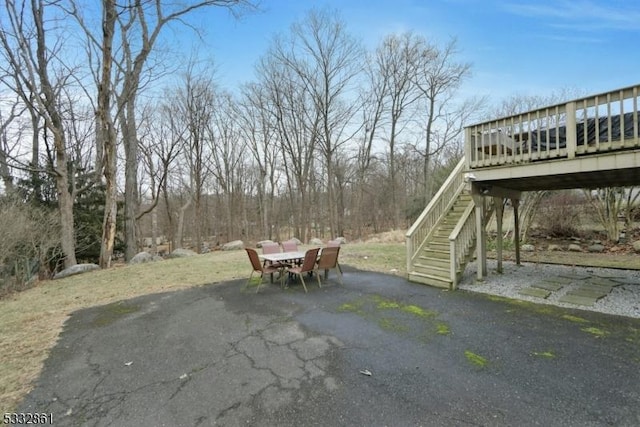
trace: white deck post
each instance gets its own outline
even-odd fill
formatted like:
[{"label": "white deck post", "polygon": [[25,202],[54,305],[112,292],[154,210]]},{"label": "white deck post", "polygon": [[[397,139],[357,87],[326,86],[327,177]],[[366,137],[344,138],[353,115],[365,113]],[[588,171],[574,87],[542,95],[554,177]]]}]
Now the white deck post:
[{"label": "white deck post", "polygon": [[467,126],[464,130],[465,140],[465,167],[466,171],[470,170],[471,163],[472,161],[471,156],[472,152],[471,145],[471,128]]},{"label": "white deck post", "polygon": [[472,194],[475,206],[476,228],[476,239],[477,271],[477,279],[481,281],[483,280],[487,273],[486,250],[486,239],[484,219],[484,196],[478,193],[475,184]]},{"label": "white deck post", "polygon": [[497,272],[501,274],[503,271],[503,215],[504,199],[500,197],[494,197],[494,204],[496,208],[497,234]]},{"label": "white deck post", "polygon": [[514,215],[514,238],[515,250],[516,264],[519,265],[521,264],[520,259],[520,239],[519,232],[520,234],[519,219],[519,199],[511,198],[512,203]]},{"label": "white deck post", "polygon": [[577,139],[576,106],[576,102],[570,102],[566,104],[566,143],[567,157],[571,159],[575,158],[577,147]]}]

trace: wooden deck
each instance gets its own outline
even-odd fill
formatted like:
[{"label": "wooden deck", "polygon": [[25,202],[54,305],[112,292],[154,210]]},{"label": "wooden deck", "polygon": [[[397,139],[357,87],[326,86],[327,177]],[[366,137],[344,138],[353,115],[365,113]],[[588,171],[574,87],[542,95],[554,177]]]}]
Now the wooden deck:
[{"label": "wooden deck", "polygon": [[[640,85],[621,89],[465,127],[465,156],[406,234],[408,279],[421,283],[455,289],[461,272],[475,250],[478,264],[478,278],[482,279],[486,274],[486,224],[491,214],[496,213],[498,228],[498,268],[501,268],[502,206],[505,198],[510,199],[516,213],[522,192],[528,191],[631,186],[640,186],[640,126],[639,121]],[[519,243],[516,241],[516,258],[519,259]],[[472,200],[462,199],[471,194]],[[518,221],[514,225],[517,236]]]},{"label": "wooden deck", "polygon": [[640,184],[640,152],[639,99],[640,85],[591,96],[511,116],[476,124],[466,128],[466,169],[474,181],[482,184],[485,191],[495,186],[521,191],[628,186]]}]

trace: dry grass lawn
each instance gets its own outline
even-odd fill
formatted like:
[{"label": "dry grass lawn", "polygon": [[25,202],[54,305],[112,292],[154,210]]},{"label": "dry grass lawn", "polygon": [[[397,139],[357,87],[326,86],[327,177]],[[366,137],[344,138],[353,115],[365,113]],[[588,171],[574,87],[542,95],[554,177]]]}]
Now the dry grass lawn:
[{"label": "dry grass lawn", "polygon": [[[115,302],[143,295],[213,284],[246,277],[250,274],[250,266],[245,251],[231,251],[206,254],[154,263],[131,266],[119,266],[111,269],[87,273],[58,280],[42,282],[36,287],[0,300],[0,341],[3,345],[0,361],[0,412],[12,411],[29,391],[40,372],[50,350],[55,344],[65,321],[72,312],[81,309]],[[374,241],[367,243],[352,243],[342,247],[340,257],[341,264],[371,271],[406,276],[406,256],[401,234],[379,235]],[[573,254],[573,258],[562,260],[571,265],[617,266],[628,268],[640,268],[640,257],[632,255],[608,257],[603,255]],[[546,262],[538,254],[538,259],[533,261]],[[558,259],[558,253],[552,253],[552,258]]]}]

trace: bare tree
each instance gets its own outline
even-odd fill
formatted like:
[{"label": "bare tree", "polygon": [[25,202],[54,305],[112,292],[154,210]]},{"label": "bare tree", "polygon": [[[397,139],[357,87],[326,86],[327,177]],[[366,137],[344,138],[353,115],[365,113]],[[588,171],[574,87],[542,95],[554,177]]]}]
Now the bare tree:
[{"label": "bare tree", "polygon": [[150,202],[146,208],[138,213],[136,220],[140,220],[144,216],[151,213],[152,217],[152,252],[157,254],[157,239],[158,235],[157,220],[157,207],[162,189],[167,189],[166,185],[173,163],[177,159],[182,139],[181,135],[173,135],[171,121],[163,112],[167,112],[167,108],[154,109],[148,105],[141,124],[142,130],[139,134],[141,161],[144,172],[148,178],[148,191],[142,191],[141,195],[146,193]]},{"label": "bare tree", "polygon": [[222,92],[216,96],[216,100],[213,110],[213,116],[210,124],[207,128],[207,140],[211,157],[210,168],[211,174],[224,199],[226,232],[228,241],[238,235],[238,218],[241,218],[239,206],[241,188],[239,186],[244,180],[243,172],[244,168],[243,160],[246,147],[242,139],[235,116],[234,100],[230,93]]},{"label": "bare tree", "polygon": [[7,1],[5,5],[7,22],[2,24],[0,35],[0,42],[5,63],[11,70],[15,85],[14,89],[33,111],[33,116],[41,118],[44,122],[44,139],[46,144],[50,135],[53,139],[52,162],[50,173],[55,177],[61,228],[61,244],[64,257],[64,266],[68,267],[76,264],[73,207],[73,196],[69,190],[69,179],[67,145],[63,119],[59,109],[61,88],[67,84],[74,68],[70,65],[58,62],[60,57],[59,52],[62,40],[53,33],[53,42],[48,39],[47,23],[45,14],[50,6],[42,0],[32,0],[23,2]]},{"label": "bare tree", "polygon": [[[99,164],[104,170],[104,175],[107,182],[107,205],[105,211],[105,232],[103,236],[103,252],[101,256],[101,266],[106,267],[110,265],[115,235],[115,206],[114,202],[115,184],[112,179],[116,174],[116,162],[110,158],[116,147],[115,132],[109,133],[113,129],[112,122],[111,101],[116,97],[118,109],[116,113],[120,123],[125,151],[125,225],[126,249],[125,258],[129,259],[136,252],[137,246],[135,219],[138,214],[137,176],[138,154],[138,147],[136,117],[136,105],[143,78],[153,72],[152,68],[146,66],[161,33],[171,22],[180,22],[183,17],[200,9],[212,6],[224,7],[233,12],[238,12],[241,7],[254,7],[250,0],[210,0],[194,2],[189,4],[163,2],[162,0],[153,0],[142,2],[138,0],[128,0],[123,3],[117,3],[113,0],[103,0],[102,31],[99,35],[85,23],[73,1],[71,12],[82,26],[92,44],[101,54],[102,78],[98,79],[98,100],[97,115],[102,136],[97,142],[102,145],[98,151],[104,158]],[[120,32],[121,58],[116,58],[113,48],[115,27],[117,23]],[[113,70],[114,64],[118,69]]]},{"label": "bare tree", "polygon": [[413,118],[417,112],[414,108],[422,95],[415,83],[418,79],[418,74],[421,63],[432,57],[431,47],[427,45],[423,38],[409,32],[399,35],[393,34],[385,37],[376,50],[374,70],[379,76],[376,82],[386,89],[381,94],[384,98],[385,114],[388,118],[388,130],[386,135],[388,147],[388,180],[389,192],[391,200],[393,227],[397,228],[400,223],[401,204],[399,194],[400,189],[397,175],[398,171],[396,156],[398,138],[407,125],[412,123]]},{"label": "bare tree", "polygon": [[195,227],[196,247],[199,252],[202,245],[202,208],[205,184],[208,174],[209,148],[207,143],[208,129],[213,117],[215,98],[215,86],[211,77],[198,75],[191,68],[184,77],[184,85],[176,95],[177,112],[186,131],[183,149],[183,158],[188,168],[188,185],[190,197],[187,207],[193,202],[195,213]]},{"label": "bare tree", "polygon": [[[476,106],[469,106],[453,112],[453,100],[457,90],[465,79],[470,76],[471,64],[458,62],[454,59],[457,52],[457,40],[453,39],[441,49],[423,43],[421,59],[419,63],[416,78],[416,85],[426,101],[425,136],[425,144],[422,153],[424,159],[423,174],[425,199],[431,198],[432,192],[429,176],[432,156],[440,150],[447,143],[459,136],[464,122],[468,113],[475,110]],[[449,135],[453,129],[455,135]]]},{"label": "bare tree", "polygon": [[356,230],[356,236],[360,237],[363,233],[363,226],[367,217],[370,217],[371,210],[366,207],[365,200],[371,200],[375,190],[368,185],[372,161],[375,161],[374,142],[385,123],[383,114],[386,109],[386,97],[389,81],[386,77],[378,68],[378,63],[371,56],[367,56],[366,65],[364,69],[365,77],[363,85],[360,90],[358,102],[360,109],[362,125],[360,129],[361,136],[356,139],[357,143],[354,149],[353,160],[355,171],[355,185],[356,191],[352,205],[354,212],[354,219],[353,226]]},{"label": "bare tree", "polygon": [[601,188],[593,190],[582,190],[590,204],[595,209],[598,220],[603,227],[609,240],[613,242],[619,242],[620,234],[619,218],[623,215],[624,209],[629,210],[630,206],[629,203],[633,203],[634,199],[638,197],[637,194],[633,195],[633,188],[614,187],[610,188]]},{"label": "bare tree", "polygon": [[276,39],[274,44],[260,62],[257,70],[264,88],[271,119],[274,124],[281,156],[292,226],[295,234],[304,239],[309,232],[309,212],[304,207],[309,205],[311,189],[310,182],[314,164],[314,157],[318,144],[320,119],[308,93],[300,89],[301,84],[295,72],[279,56],[288,49],[283,46],[284,40]]},{"label": "bare tree", "polygon": [[0,177],[4,185],[5,193],[9,194],[14,192],[14,176],[11,170],[10,159],[15,151],[16,147],[20,138],[11,138],[9,135],[9,129],[16,124],[18,119],[24,111],[24,107],[16,100],[9,107],[9,111],[5,114],[0,106]]},{"label": "bare tree", "polygon": [[[305,19],[292,26],[291,48],[286,52],[280,51],[278,56],[299,78],[302,84],[301,89],[309,93],[314,105],[314,116],[318,117],[318,145],[323,157],[326,176],[327,205],[330,233],[342,233],[342,223],[343,213],[336,210],[334,160],[341,147],[351,139],[351,135],[347,128],[352,122],[357,106],[347,98],[354,87],[355,78],[361,73],[364,51],[360,45],[347,31],[344,22],[338,18],[335,12],[312,10]],[[294,51],[296,46],[300,46],[299,51]]]},{"label": "bare tree", "polygon": [[276,139],[276,132],[270,118],[267,94],[265,88],[258,84],[251,84],[244,87],[243,94],[243,100],[237,105],[238,111],[237,117],[240,122],[240,130],[252,155],[257,172],[255,179],[255,187],[257,194],[261,228],[261,234],[262,238],[274,239],[273,230],[278,229],[275,196],[278,174],[278,147]]}]

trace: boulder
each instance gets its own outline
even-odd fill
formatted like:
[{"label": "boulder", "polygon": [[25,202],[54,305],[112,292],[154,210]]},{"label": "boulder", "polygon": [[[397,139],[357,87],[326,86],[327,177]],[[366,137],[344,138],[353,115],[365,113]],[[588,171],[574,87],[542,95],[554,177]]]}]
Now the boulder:
[{"label": "boulder", "polygon": [[310,238],[309,244],[315,246],[319,246],[324,244],[322,240],[318,238],[312,238],[311,240]]},{"label": "boulder", "polygon": [[640,253],[640,240],[633,242],[632,246],[634,250],[636,253]]},{"label": "boulder", "polygon": [[582,252],[582,249],[580,245],[573,243],[569,245],[568,250],[572,252]]},{"label": "boulder", "polygon": [[91,263],[87,263],[85,264],[77,264],[61,271],[55,274],[53,279],[58,279],[74,275],[92,271],[101,269],[99,265]]},{"label": "boulder", "polygon": [[596,243],[592,245],[591,245],[587,248],[588,252],[596,253],[600,253],[604,251],[605,247],[601,244],[600,243]]},{"label": "boulder", "polygon": [[256,243],[256,248],[262,248],[264,244],[271,243],[275,243],[272,240],[268,239],[264,240],[263,240]]},{"label": "boulder", "polygon": [[179,258],[192,256],[197,255],[194,251],[187,249],[181,248],[177,248],[168,256],[171,258]]},{"label": "boulder", "polygon": [[135,255],[129,262],[129,264],[139,264],[143,263],[161,261],[162,257],[155,255],[145,251],[144,251]]},{"label": "boulder", "polygon": [[521,246],[521,250],[524,252],[534,252],[535,250],[535,246],[530,244],[525,244]]},{"label": "boulder", "polygon": [[287,239],[288,240],[293,241],[299,246],[303,244],[302,241],[295,237],[291,237],[293,238]]},{"label": "boulder", "polygon": [[548,251],[561,251],[562,249],[560,245],[554,244],[550,244],[548,247]]},{"label": "boulder", "polygon": [[341,245],[346,244],[347,242],[346,238],[344,237],[337,237],[334,239],[332,240],[339,241]]},{"label": "boulder", "polygon": [[222,246],[222,250],[226,251],[233,250],[240,250],[244,249],[244,242],[241,240],[236,240],[227,243]]}]

